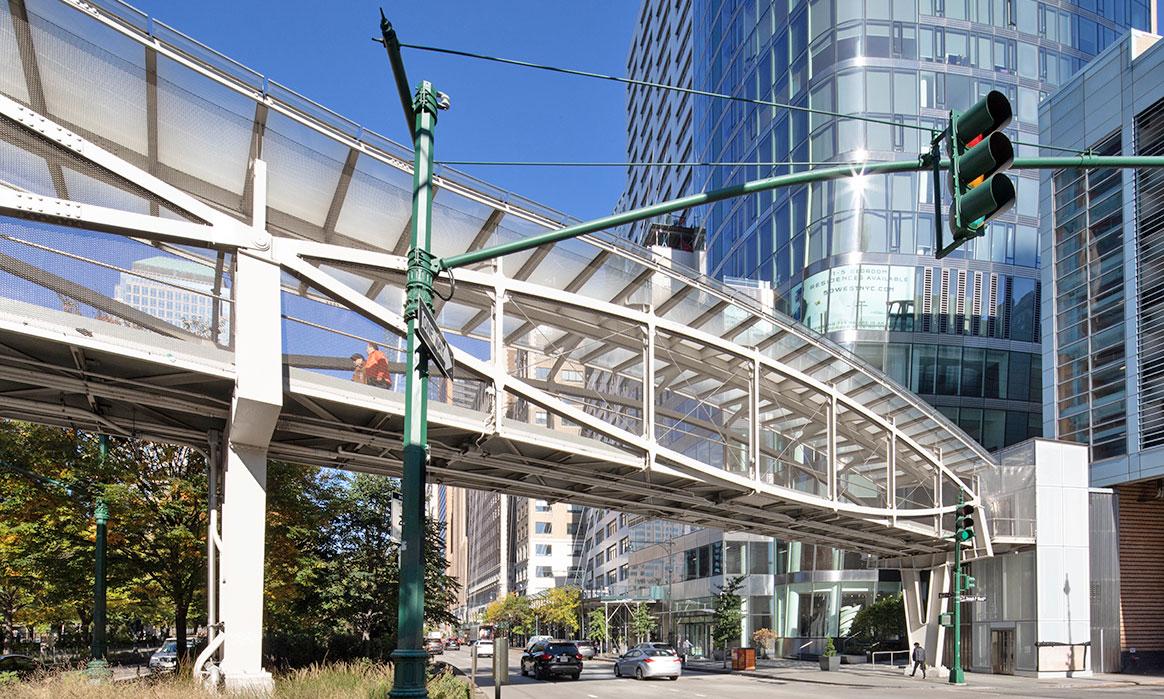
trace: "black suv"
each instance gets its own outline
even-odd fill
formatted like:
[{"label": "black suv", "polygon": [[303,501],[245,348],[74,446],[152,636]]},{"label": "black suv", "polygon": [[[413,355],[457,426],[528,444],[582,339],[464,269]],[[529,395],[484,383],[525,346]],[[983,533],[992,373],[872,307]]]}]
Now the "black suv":
[{"label": "black suv", "polygon": [[521,675],[526,676],[531,674],[540,679],[549,679],[550,677],[563,675],[568,676],[575,680],[579,679],[582,669],[582,654],[575,643],[561,641],[540,641],[530,646],[520,660]]}]

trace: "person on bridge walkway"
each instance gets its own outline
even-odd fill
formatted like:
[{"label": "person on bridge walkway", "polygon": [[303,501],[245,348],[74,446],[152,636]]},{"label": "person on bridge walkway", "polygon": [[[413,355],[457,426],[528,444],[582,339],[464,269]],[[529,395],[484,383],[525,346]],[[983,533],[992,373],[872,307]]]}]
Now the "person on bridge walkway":
[{"label": "person on bridge walkway", "polygon": [[926,654],[924,648],[920,646],[920,643],[915,642],[911,657],[913,661],[913,670],[911,673],[911,677],[916,676],[916,671],[920,668],[923,674],[923,679],[926,679]]},{"label": "person on bridge walkway", "polygon": [[353,371],[351,379],[354,383],[367,384],[365,362],[364,356],[358,353],[353,353],[350,358],[353,363]]},{"label": "person on bridge walkway", "polygon": [[384,388],[391,388],[390,368],[386,358],[375,343],[367,343],[367,358],[364,368],[367,384]]}]

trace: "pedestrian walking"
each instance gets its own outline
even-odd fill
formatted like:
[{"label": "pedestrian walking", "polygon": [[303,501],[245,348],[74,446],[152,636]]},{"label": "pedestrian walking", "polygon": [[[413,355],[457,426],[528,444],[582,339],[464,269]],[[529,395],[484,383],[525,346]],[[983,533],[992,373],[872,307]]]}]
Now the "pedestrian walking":
[{"label": "pedestrian walking", "polygon": [[913,669],[911,673],[911,677],[916,676],[916,673],[920,666],[924,680],[926,677],[926,654],[924,648],[920,646],[920,643],[915,642],[911,657],[913,661]]}]

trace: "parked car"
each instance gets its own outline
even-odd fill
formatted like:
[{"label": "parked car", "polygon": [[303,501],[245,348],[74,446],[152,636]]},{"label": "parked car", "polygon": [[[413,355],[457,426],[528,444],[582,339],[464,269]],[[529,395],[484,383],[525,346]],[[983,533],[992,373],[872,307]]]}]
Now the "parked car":
[{"label": "parked car", "polygon": [[638,680],[655,677],[666,677],[671,680],[677,680],[682,671],[682,664],[678,656],[673,652],[656,648],[633,648],[614,661],[614,673],[616,677],[633,676]]},{"label": "parked car", "polygon": [[568,676],[575,680],[579,679],[582,671],[583,656],[574,642],[549,640],[536,643],[529,648],[522,657],[520,662],[521,674],[526,677],[531,674],[540,679],[548,679],[555,676]]},{"label": "parked car", "polygon": [[591,641],[585,640],[570,641],[577,646],[584,660],[589,660],[594,658],[596,654],[596,647]]},{"label": "parked car", "polygon": [[445,648],[449,650],[459,650],[461,646],[458,638],[454,637],[450,637],[445,643]]},{"label": "parked car", "polygon": [[0,673],[15,673],[18,679],[26,679],[38,672],[41,668],[39,661],[29,656],[18,654],[8,654],[6,655],[0,655]]},{"label": "parked car", "polygon": [[167,638],[163,643],[151,656],[148,662],[148,668],[151,673],[176,672],[178,664],[177,638]]},{"label": "parked car", "polygon": [[439,638],[427,638],[424,642],[424,650],[430,655],[444,654],[444,642]]},{"label": "parked car", "polygon": [[493,641],[489,639],[483,639],[477,641],[474,645],[474,647],[477,657],[493,657],[494,648]]},{"label": "parked car", "polygon": [[534,635],[536,636],[531,636],[525,647],[526,652],[535,645],[539,643],[548,641],[552,640],[552,636],[544,635]]}]

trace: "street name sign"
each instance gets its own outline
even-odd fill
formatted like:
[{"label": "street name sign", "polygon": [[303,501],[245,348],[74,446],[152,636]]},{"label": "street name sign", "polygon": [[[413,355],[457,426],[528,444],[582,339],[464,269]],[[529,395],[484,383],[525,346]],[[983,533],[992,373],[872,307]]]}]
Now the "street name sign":
[{"label": "street name sign", "polygon": [[453,379],[455,365],[450,345],[440,330],[431,310],[423,303],[417,303],[417,332],[421,343],[438,370],[448,379]]}]

